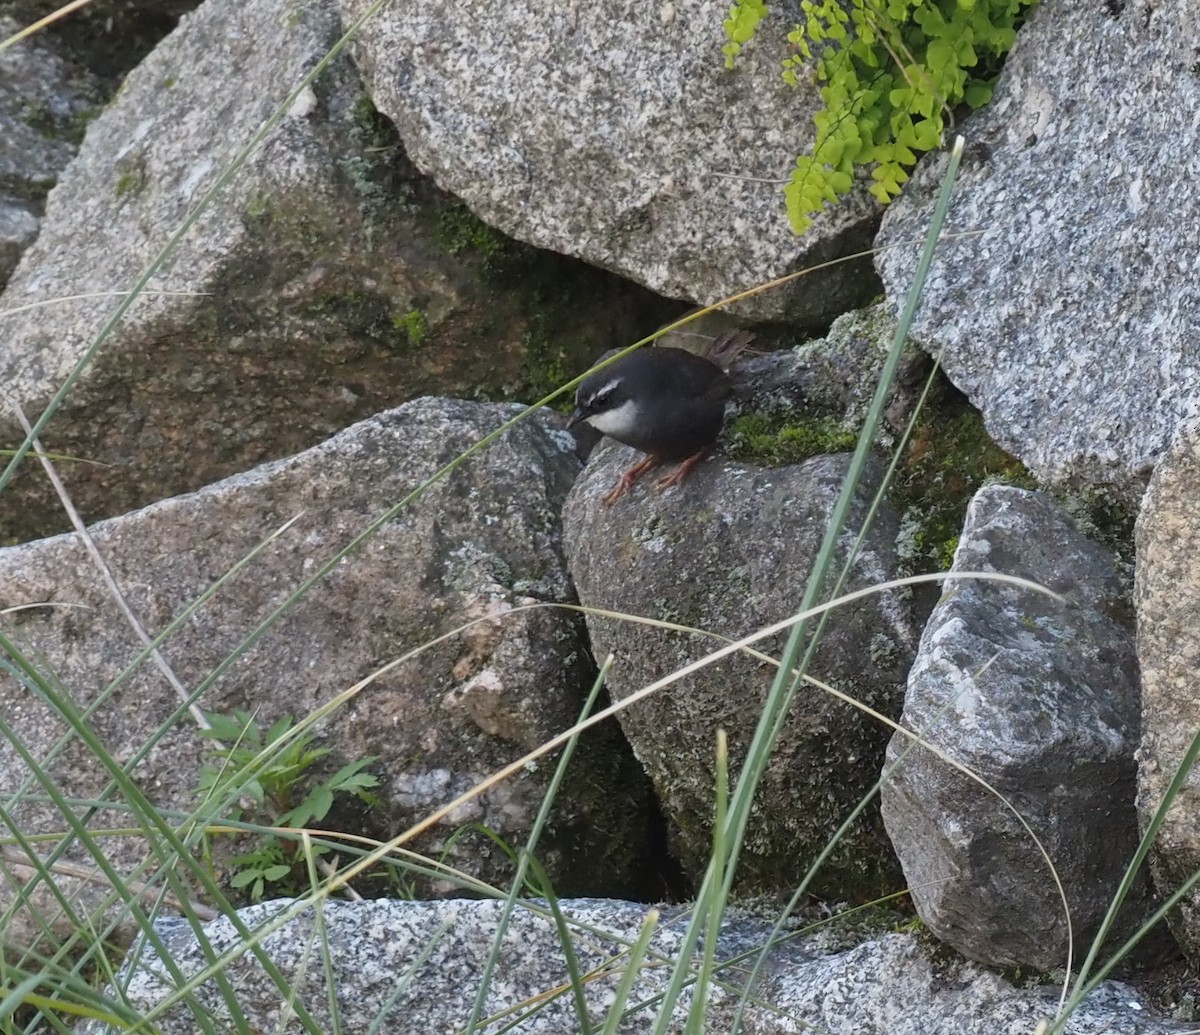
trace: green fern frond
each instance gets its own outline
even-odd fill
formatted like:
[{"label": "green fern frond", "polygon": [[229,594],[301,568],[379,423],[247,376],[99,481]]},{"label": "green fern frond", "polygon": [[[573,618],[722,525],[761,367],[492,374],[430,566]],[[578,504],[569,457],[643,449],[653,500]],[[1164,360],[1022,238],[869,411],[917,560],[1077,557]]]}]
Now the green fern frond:
[{"label": "green fern frond", "polygon": [[[850,192],[856,169],[870,170],[870,193],[884,205],[897,196],[920,155],[941,146],[944,130],[959,105],[976,108],[990,101],[1001,58],[1012,48],[1018,26],[1037,0],[800,0],[801,20],[787,37],[798,55],[784,61],[783,78],[794,86],[807,73],[820,83],[824,106],[814,117],[817,132],[812,154],[799,156],[784,191],[787,213],[795,233],[803,233],[819,212]],[[732,67],[741,46],[753,36],[768,9],[762,0],[736,0],[724,24],[729,42],[724,49],[727,67]]]}]

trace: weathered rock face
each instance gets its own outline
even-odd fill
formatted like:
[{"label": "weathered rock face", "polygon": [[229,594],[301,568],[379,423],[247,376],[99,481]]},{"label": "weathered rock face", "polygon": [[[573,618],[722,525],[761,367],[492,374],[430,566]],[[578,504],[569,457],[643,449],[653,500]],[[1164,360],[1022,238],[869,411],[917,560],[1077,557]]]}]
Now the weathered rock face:
[{"label": "weathered rock face", "polygon": [[[61,57],[42,41],[26,41],[0,52],[0,288],[4,285],[25,249],[35,239],[45,196],[74,153],[88,115],[100,99],[99,84],[87,72]],[[7,38],[24,26],[0,7],[0,41]]]},{"label": "weathered rock face", "polygon": [[[925,630],[905,697],[904,725],[1007,797],[1037,834],[1061,878],[1071,911],[1076,951],[1094,935],[1137,844],[1134,759],[1139,729],[1137,670],[1127,586],[1107,551],[1081,535],[1057,505],[1042,495],[1001,485],[981,489],[972,502],[951,571],[995,571],[1035,581],[1067,598],[1064,604],[1031,590],[981,580],[951,579]],[[883,816],[919,914],[932,933],[972,959],[995,965],[1031,966],[1046,971],[1065,964],[1068,938],[1061,899],[1037,846],[1010,810],[994,794],[922,747],[907,752],[911,739],[896,733],[888,748],[888,766],[901,766],[882,789]],[[1148,912],[1144,881],[1129,899],[1122,915],[1126,932]]]},{"label": "weathered rock face", "polygon": [[[1200,429],[1193,425],[1184,429],[1158,467],[1146,494],[1137,527],[1136,601],[1138,652],[1143,679],[1142,739],[1138,773],[1138,811],[1143,830],[1158,809],[1200,725],[1200,531],[1196,519],[1200,481]],[[1192,768],[1155,840],[1150,859],[1158,887],[1164,895],[1171,894],[1200,867],[1200,772]],[[1170,918],[1173,932],[1193,962],[1200,961],[1200,896],[1193,888]]]},{"label": "weathered rock face", "polygon": [[[374,101],[396,124],[415,164],[491,224],[520,239],[582,258],[668,295],[708,304],[794,270],[866,247],[879,212],[864,190],[822,218],[799,240],[788,226],[780,186],[814,136],[812,117],[819,100],[814,83],[792,89],[781,80],[782,60],[795,55],[786,38],[794,18],[785,11],[772,11],[731,72],[724,67],[722,24],[729,6],[716,0],[685,0],[664,4],[589,3],[559,10],[495,0],[467,5],[441,4],[415,9],[385,7],[365,26],[354,48]],[[868,299],[877,289],[867,263],[843,264],[738,305],[740,313],[819,324]],[[368,10],[369,0],[339,0],[347,24]]]},{"label": "weathered rock face", "polygon": [[[1200,203],[1191,179],[1178,173],[1194,163],[1195,135],[1181,125],[1181,113],[1200,111],[1200,78],[1195,73],[1195,3],[1160,5],[1149,0],[1107,4],[1047,3],[1039,6],[1019,35],[991,104],[962,125],[968,147],[946,229],[982,231],[981,235],[940,244],[912,336],[941,357],[948,375],[983,413],[992,436],[1043,480],[1108,483],[1134,498],[1181,420],[1198,413],[1200,361],[1194,342],[1200,315],[1200,279],[1194,274]],[[930,157],[886,214],[877,244],[883,245],[923,234],[944,165]],[[918,249],[884,249],[876,261],[892,302],[899,307],[918,257]]]},{"label": "weathered rock face", "polygon": [[[407,164],[393,134],[365,99],[357,75],[345,59],[336,61],[293,106],[192,230],[88,367],[43,438],[49,449],[113,466],[68,465],[62,473],[87,520],[127,511],[314,444],[347,424],[405,399],[428,393],[472,396],[487,385],[496,393],[552,383],[552,367],[580,368],[595,355],[648,329],[647,294],[560,258],[533,260],[470,220]],[[82,149],[50,197],[44,226],[0,301],[0,308],[130,287],[244,144],[336,41],[341,27],[331,1],[297,5],[280,0],[212,0],[190,16],[128,77],[118,98],[89,128]],[[61,385],[118,303],[113,295],[57,302],[7,318],[0,342],[0,381],[34,420]],[[36,537],[65,527],[36,472],[14,482],[0,503],[0,542]],[[0,418],[0,443],[23,438],[10,413]],[[521,279],[522,291],[510,291],[505,275]]]},{"label": "weathered rock face", "polygon": [[[699,466],[681,488],[655,498],[640,488],[608,510],[599,501],[634,452],[608,446],[591,462],[568,499],[563,518],[570,566],[583,605],[691,625],[733,639],[795,613],[847,466],[847,456],[820,456],[798,466],[764,469],[711,460]],[[792,889],[846,816],[877,779],[888,729],[813,687],[802,690],[764,778],[740,863],[743,888]],[[716,730],[723,727],[729,736],[731,773],[739,770],[775,668],[743,655],[705,669],[620,714],[633,749],[653,781],[673,830],[673,848],[691,874],[703,873],[711,847]],[[839,609],[808,672],[877,710],[896,718],[921,625],[908,596],[887,592]],[[618,699],[714,650],[722,643],[599,617],[588,618],[594,657],[615,656],[609,687]],[[895,861],[875,811],[870,810],[817,876],[817,884],[842,896],[871,895],[896,886]],[[884,581],[894,574],[895,517],[883,506],[847,585],[848,590]],[[777,657],[784,636],[759,645]],[[860,498],[849,522],[861,522],[866,505]]]},{"label": "weathered rock face", "polygon": [[[323,903],[319,929],[314,910],[305,910],[263,940],[264,948],[323,1030],[333,1030],[324,966],[313,965],[312,946],[328,939],[343,1031],[368,1031],[384,1018],[382,1030],[453,1032],[465,1029],[502,911],[502,903],[481,901],[382,901]],[[1059,989],[1048,986],[1015,988],[1002,978],[968,963],[932,959],[912,934],[878,933],[859,946],[849,948],[836,930],[788,939],[771,951],[770,962],[742,1018],[747,1035],[789,1035],[799,1030],[881,1035],[921,1035],[933,1031],[969,1035],[1023,1035],[1056,1015]],[[568,981],[562,946],[548,913],[524,902],[509,925],[482,1016],[519,1016],[519,1030],[528,1035],[558,1035],[580,1028],[572,997],[546,994]],[[624,971],[623,961],[646,916],[647,907],[629,902],[577,900],[560,903],[570,922],[588,933],[573,942],[581,969],[596,974],[582,986],[590,1016],[598,1026],[607,1015]],[[1082,1003],[1064,1030],[1075,1035],[1166,1035],[1188,1027],[1152,1015],[1129,986],[1107,981]],[[279,1019],[281,992],[250,952],[232,962],[226,972],[251,1026],[264,1030]],[[670,971],[661,965],[639,969],[629,1003],[652,1003],[623,1017],[620,1031],[636,1035],[653,1031]],[[145,1016],[172,993],[159,954],[149,947],[129,976],[126,1001]],[[718,937],[717,959],[726,960],[762,947],[770,932],[770,922],[732,909]],[[729,1033],[746,971],[720,969],[705,1010],[704,1032]],[[157,931],[186,978],[200,973],[209,963],[194,934],[182,920],[162,920]],[[680,952],[684,922],[680,908],[666,909],[649,947],[650,958],[673,961]],[[154,1025],[166,1035],[191,1035],[196,1015],[183,1004],[156,1015]],[[218,955],[242,943],[229,919],[205,925],[205,937]],[[298,903],[277,901],[240,910],[239,917],[252,931]],[[219,990],[210,982],[197,988],[196,999],[208,1017],[228,1018]],[[667,1030],[682,1033],[690,1000],[686,991]],[[114,1030],[91,1021],[80,1029],[86,1035],[105,1035]]]},{"label": "weathered rock face", "polygon": [[[581,619],[556,609],[513,612],[523,604],[568,602],[573,596],[562,553],[559,510],[578,466],[558,419],[538,417],[514,429],[380,528],[374,537],[321,581],[222,675],[199,702],[208,711],[256,710],[262,726],[285,714],[302,717],[384,664],[473,618],[491,618],[391,669],[321,724],[331,768],[375,754],[386,808],[333,827],[390,837],[575,721],[592,681]],[[300,514],[299,521],[172,634],[161,649],[187,690],[193,689],[307,578],[374,519],[519,409],[425,399],[352,427],[316,449],[92,528],[92,536],[152,636],[273,530]],[[141,651],[75,537],[63,536],[0,551],[0,579],[6,606],[47,602],[47,606],[4,615],[4,631],[86,707]],[[613,724],[583,740],[538,853],[559,888],[619,892],[635,880],[649,788]],[[476,831],[449,840],[462,824],[476,822],[516,844],[529,830],[554,767],[525,770],[459,811],[414,846],[486,880],[502,881],[511,863]],[[158,671],[144,662],[93,717],[94,729],[121,760],[147,742],[180,701]],[[181,808],[194,804],[198,768],[205,745],[186,715],[155,746],[133,774],[156,804]],[[44,703],[5,674],[0,694],[6,719],[39,759],[64,728]],[[64,794],[93,797],[106,782],[95,758],[75,739],[50,768]],[[0,744],[0,788],[14,788],[27,772],[11,743]],[[25,832],[62,829],[61,815],[31,806],[17,813]],[[113,864],[129,868],[143,849],[130,838],[110,845]],[[76,849],[67,859],[88,862]]]}]

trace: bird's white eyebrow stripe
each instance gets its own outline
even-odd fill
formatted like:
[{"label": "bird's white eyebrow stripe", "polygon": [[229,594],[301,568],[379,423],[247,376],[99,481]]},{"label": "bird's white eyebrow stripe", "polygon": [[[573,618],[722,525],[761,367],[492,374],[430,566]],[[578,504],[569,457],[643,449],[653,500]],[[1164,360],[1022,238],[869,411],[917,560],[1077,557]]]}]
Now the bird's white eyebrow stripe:
[{"label": "bird's white eyebrow stripe", "polygon": [[620,377],[611,380],[590,394],[590,398],[595,399],[604,395],[615,389],[622,382]]}]

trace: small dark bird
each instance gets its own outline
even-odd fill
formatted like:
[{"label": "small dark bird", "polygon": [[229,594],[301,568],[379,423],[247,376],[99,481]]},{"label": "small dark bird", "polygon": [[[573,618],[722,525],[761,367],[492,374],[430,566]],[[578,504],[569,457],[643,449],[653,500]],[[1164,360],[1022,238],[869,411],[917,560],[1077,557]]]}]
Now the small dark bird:
[{"label": "small dark bird", "polygon": [[682,349],[647,347],[634,351],[585,379],[577,388],[576,408],[568,423],[568,428],[584,421],[601,433],[645,453],[645,458],[626,471],[602,502],[609,507],[624,495],[645,471],[661,462],[679,462],[675,471],[655,482],[657,492],[679,484],[715,443],[722,426],[726,403],[732,396],[732,384],[721,364],[727,364],[750,343],[751,334],[733,331],[714,340],[703,357]]}]

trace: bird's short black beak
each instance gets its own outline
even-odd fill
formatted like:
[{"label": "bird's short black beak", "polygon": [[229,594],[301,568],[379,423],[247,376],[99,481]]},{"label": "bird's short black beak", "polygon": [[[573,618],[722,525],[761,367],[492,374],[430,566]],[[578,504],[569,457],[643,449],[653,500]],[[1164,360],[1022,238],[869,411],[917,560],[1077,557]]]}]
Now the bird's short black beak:
[{"label": "bird's short black beak", "polygon": [[584,421],[587,415],[582,409],[576,408],[569,418],[566,427],[569,429]]}]

